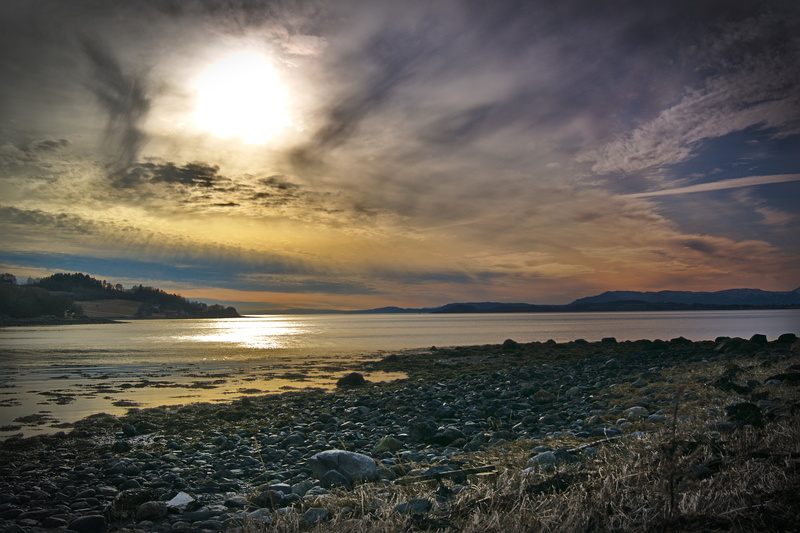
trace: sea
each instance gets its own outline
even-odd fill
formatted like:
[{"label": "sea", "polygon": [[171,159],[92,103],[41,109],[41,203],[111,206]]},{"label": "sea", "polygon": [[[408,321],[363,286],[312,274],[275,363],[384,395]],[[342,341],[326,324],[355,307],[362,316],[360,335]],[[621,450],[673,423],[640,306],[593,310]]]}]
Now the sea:
[{"label": "sea", "polygon": [[[132,408],[178,405],[197,401],[222,402],[246,396],[313,388],[332,389],[337,379],[361,362],[406,350],[429,350],[434,347],[498,344],[509,338],[519,342],[547,341],[566,342],[578,339],[597,341],[607,337],[623,340],[687,338],[696,341],[724,336],[748,338],[762,333],[772,340],[784,333],[800,334],[800,310],[773,310],[581,313],[463,314],[357,314],[248,316],[236,319],[171,319],[135,320],[111,324],[14,327],[0,329],[0,439],[18,435],[27,436],[68,430],[76,419],[102,412],[119,415]],[[402,374],[372,373],[366,379],[381,381],[403,378]]]}]

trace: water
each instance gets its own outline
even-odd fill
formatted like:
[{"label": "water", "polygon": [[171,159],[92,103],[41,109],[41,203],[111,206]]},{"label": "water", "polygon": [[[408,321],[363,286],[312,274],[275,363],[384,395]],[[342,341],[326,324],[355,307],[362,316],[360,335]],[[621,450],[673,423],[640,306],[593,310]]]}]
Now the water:
[{"label": "water", "polygon": [[[325,315],[267,316],[212,320],[143,320],[117,324],[0,328],[0,438],[19,432],[30,434],[59,431],[59,422],[69,422],[99,411],[121,414],[130,406],[171,405],[196,401],[223,401],[249,394],[259,394],[312,386],[330,388],[347,369],[358,362],[405,349],[481,344],[498,344],[509,338],[522,342],[553,340],[563,342],[582,338],[593,342],[609,335],[621,340],[687,338],[700,341],[721,336],[749,337],[761,332],[771,339],[788,332],[800,333],[800,310],[767,310],[759,311],[708,311],[684,312],[419,315]],[[390,379],[402,376],[375,374],[368,379]]]}]

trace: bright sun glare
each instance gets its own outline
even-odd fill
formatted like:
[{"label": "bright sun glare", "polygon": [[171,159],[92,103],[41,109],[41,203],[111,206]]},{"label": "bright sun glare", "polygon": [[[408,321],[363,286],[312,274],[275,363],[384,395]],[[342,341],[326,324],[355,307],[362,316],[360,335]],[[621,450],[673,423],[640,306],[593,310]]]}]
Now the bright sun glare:
[{"label": "bright sun glare", "polygon": [[286,93],[266,57],[254,52],[241,52],[230,56],[210,67],[197,81],[198,104],[193,116],[194,124],[221,138],[239,137],[247,144],[264,144],[289,124]]}]

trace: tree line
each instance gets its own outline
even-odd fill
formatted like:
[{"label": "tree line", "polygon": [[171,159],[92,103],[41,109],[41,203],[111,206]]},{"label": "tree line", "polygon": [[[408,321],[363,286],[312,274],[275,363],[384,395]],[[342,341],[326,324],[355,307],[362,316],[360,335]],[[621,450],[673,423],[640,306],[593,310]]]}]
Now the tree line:
[{"label": "tree line", "polygon": [[82,310],[74,302],[110,299],[130,300],[141,303],[138,314],[144,316],[166,310],[186,316],[219,317],[239,315],[234,308],[191,301],[177,294],[173,294],[157,288],[140,284],[127,289],[120,284],[112,284],[104,280],[99,280],[83,273],[58,273],[42,278],[29,278],[24,285],[18,285],[15,275],[3,272],[0,276],[0,314],[15,318],[31,318],[50,315],[62,317],[82,314]]}]

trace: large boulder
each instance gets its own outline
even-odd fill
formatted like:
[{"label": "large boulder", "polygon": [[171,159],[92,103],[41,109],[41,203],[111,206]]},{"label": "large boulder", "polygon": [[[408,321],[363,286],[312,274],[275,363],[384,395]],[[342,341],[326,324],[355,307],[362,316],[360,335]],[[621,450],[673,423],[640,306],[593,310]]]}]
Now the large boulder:
[{"label": "large boulder", "polygon": [[309,459],[307,465],[317,479],[321,479],[328,471],[335,470],[341,474],[351,482],[372,481],[378,479],[379,474],[377,465],[373,459],[365,455],[353,452],[342,450],[328,450],[316,454]]},{"label": "large boulder", "polygon": [[106,507],[106,514],[110,517],[116,519],[121,519],[134,518],[140,506],[146,502],[157,501],[160,495],[156,490],[150,489],[136,488],[134,489],[127,489],[122,491],[117,494],[112,502]]},{"label": "large boulder", "polygon": [[365,379],[363,375],[357,372],[353,372],[346,375],[338,380],[336,386],[339,388],[343,388],[347,389],[364,387],[370,383]]}]

